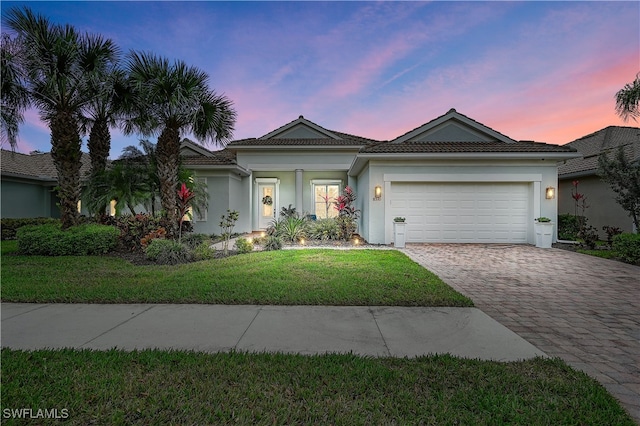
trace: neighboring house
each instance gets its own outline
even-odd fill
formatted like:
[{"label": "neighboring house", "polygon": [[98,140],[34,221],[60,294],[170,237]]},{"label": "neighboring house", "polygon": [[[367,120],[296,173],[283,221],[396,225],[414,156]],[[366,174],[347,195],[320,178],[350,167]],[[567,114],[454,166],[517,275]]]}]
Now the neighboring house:
[{"label": "neighboring house", "polygon": [[[58,206],[59,200],[55,191],[57,183],[57,172],[50,153],[38,153],[24,154],[2,149],[0,154],[1,186],[1,218],[7,218],[60,217],[60,211]],[[89,155],[83,152],[82,157],[81,177],[85,175],[90,169]]]},{"label": "neighboring house", "polygon": [[[640,128],[633,127],[610,126],[585,136],[563,146],[575,148],[580,154],[579,158],[570,159],[559,165],[558,171],[559,185],[558,197],[559,207],[559,213],[576,214],[574,201],[572,197],[573,181],[578,181],[578,192],[586,196],[586,205],[590,206],[585,210],[585,215],[588,219],[588,224],[594,226],[604,237],[603,226],[611,226],[618,227],[625,232],[634,232],[633,221],[629,215],[615,200],[615,194],[607,183],[603,182],[598,175],[598,157],[605,152],[610,152],[615,155],[619,147],[623,147],[627,160],[636,162],[640,161]],[[582,214],[580,208],[577,214]]]},{"label": "neighboring house", "polygon": [[358,234],[371,243],[390,244],[393,240],[393,217],[407,217],[407,242],[479,243],[535,243],[534,218],[544,216],[556,218],[558,200],[545,198],[546,189],[558,187],[557,162],[577,157],[576,151],[569,147],[532,142],[516,141],[452,109],[445,114],[393,140],[382,142],[327,129],[307,120],[303,116],[261,137],[234,141],[221,151],[213,152],[192,143],[182,144],[183,166],[195,170],[197,178],[206,180],[210,196],[210,206],[207,214],[194,219],[195,232],[219,233],[220,216],[228,209],[240,211],[240,217],[235,230],[241,232],[264,230],[279,214],[281,208],[291,205],[301,213],[314,215],[319,218],[336,216],[330,201],[348,185],[355,190],[361,217],[358,222]]}]

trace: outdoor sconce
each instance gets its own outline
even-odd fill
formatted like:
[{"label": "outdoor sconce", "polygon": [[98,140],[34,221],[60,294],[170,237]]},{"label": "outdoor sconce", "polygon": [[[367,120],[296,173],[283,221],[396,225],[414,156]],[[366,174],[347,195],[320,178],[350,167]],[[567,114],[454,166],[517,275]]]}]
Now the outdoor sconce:
[{"label": "outdoor sconce", "polygon": [[382,193],[382,188],[380,185],[376,185],[374,189],[374,201],[378,201],[381,199]]},{"label": "outdoor sconce", "polygon": [[555,187],[547,187],[546,189],[545,198],[548,199],[554,199],[555,197]]}]

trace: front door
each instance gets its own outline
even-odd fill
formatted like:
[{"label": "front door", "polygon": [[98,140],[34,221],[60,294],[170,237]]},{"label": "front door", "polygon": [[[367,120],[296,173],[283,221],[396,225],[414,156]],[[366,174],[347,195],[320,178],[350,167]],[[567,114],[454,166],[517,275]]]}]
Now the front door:
[{"label": "front door", "polygon": [[277,203],[276,197],[275,184],[271,183],[260,183],[258,186],[258,207],[259,211],[258,215],[259,219],[259,229],[266,229],[276,217],[276,209]]}]

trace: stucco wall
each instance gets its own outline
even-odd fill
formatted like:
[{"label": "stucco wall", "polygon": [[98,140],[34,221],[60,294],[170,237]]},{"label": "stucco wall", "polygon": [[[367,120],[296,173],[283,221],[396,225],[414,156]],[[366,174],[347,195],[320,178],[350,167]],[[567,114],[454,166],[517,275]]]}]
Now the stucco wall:
[{"label": "stucco wall", "polygon": [[[558,197],[558,212],[562,214],[575,214],[575,206],[573,198],[571,196],[573,186],[571,181],[578,180],[578,192],[585,195],[588,207],[585,211],[585,215],[588,220],[588,225],[594,226],[602,238],[606,238],[606,234],[602,229],[603,225],[618,227],[625,232],[633,232],[633,221],[626,211],[615,201],[615,193],[610,189],[609,185],[602,181],[599,176],[593,175],[574,179],[563,179],[559,182]],[[582,210],[578,209],[578,215],[582,214]]]},{"label": "stucco wall", "polygon": [[[445,182],[454,180],[459,182],[506,181],[517,181],[528,182],[530,177],[537,177],[531,180],[530,190],[531,203],[529,212],[531,223],[528,235],[528,241],[534,244],[533,218],[541,216],[555,218],[557,214],[557,199],[545,200],[544,189],[548,186],[557,187],[557,168],[555,162],[535,162],[513,161],[499,163],[495,162],[448,161],[414,162],[407,161],[398,162],[369,161],[369,168],[364,170],[359,178],[359,182],[367,182],[371,194],[376,184],[383,184],[383,198],[381,202],[369,202],[367,218],[368,225],[363,225],[364,238],[373,243],[380,243],[389,244],[392,236],[392,220],[385,212],[388,201],[390,186],[390,175],[399,176],[403,175],[417,177],[414,181],[422,181],[419,177],[423,176],[436,181]],[[537,189],[537,197],[533,197]]]},{"label": "stucco wall", "polygon": [[23,218],[46,217],[59,217],[59,213],[58,208],[55,204],[56,196],[51,193],[52,187],[40,185],[35,183],[31,184],[25,182],[13,181],[9,179],[2,179],[1,186],[1,216],[4,218]]},{"label": "stucco wall", "polygon": [[271,171],[293,171],[296,169],[324,171],[347,171],[358,151],[344,150],[329,151],[323,150],[305,149],[297,152],[281,151],[277,150],[269,151],[241,151],[237,153],[237,161],[239,165],[254,172]]}]

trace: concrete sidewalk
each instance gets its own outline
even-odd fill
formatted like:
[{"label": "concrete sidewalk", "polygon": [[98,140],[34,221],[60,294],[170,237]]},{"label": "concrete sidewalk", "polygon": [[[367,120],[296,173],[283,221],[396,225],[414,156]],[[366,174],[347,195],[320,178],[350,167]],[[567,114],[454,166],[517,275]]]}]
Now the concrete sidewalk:
[{"label": "concrete sidewalk", "polygon": [[1,308],[1,346],[17,349],[61,348],[68,347],[104,350],[114,348],[128,350],[154,348],[214,352],[235,350],[253,352],[278,352],[312,354],[352,352],[359,355],[376,356],[412,357],[434,353],[447,353],[457,356],[487,360],[510,361],[547,355],[476,308],[366,307],[217,305],[134,304],[128,305],[84,304],[24,304],[2,303]]}]

